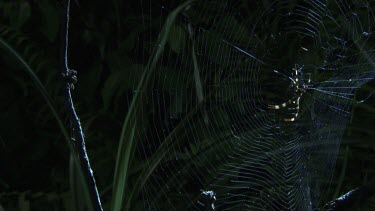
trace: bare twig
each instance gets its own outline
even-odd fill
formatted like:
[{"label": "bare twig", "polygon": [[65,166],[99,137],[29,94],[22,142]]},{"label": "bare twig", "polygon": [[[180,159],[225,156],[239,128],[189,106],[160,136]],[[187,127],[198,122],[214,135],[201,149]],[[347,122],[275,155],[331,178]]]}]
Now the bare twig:
[{"label": "bare twig", "polygon": [[76,76],[76,71],[69,69],[68,64],[68,59],[69,21],[70,4],[70,0],[66,0],[66,11],[63,25],[62,30],[63,35],[61,59],[61,74],[64,79],[66,84],[64,88],[64,93],[66,100],[67,108],[67,112],[69,116],[71,132],[71,139],[74,145],[78,155],[80,164],[86,181],[88,183],[88,187],[91,200],[94,210],[103,211],[101,203],[92,169],[91,168],[88,156],[86,150],[84,136],[81,125],[80,120],[76,113],[71,94],[71,89],[73,89],[77,79]]}]

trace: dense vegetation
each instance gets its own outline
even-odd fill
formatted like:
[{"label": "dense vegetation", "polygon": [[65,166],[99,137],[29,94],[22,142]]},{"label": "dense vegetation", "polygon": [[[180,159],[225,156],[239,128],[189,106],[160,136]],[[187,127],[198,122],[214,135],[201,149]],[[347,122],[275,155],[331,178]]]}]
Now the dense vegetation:
[{"label": "dense vegetation", "polygon": [[[73,1],[72,6],[70,29],[69,58],[70,66],[78,71],[78,83],[73,91],[73,97],[78,114],[81,120],[88,150],[104,209],[108,210],[111,203],[117,151],[122,129],[130,101],[134,94],[132,88],[136,86],[129,78],[130,72],[139,70],[134,52],[136,40],[142,32],[140,21],[139,1],[124,2],[115,0],[106,2],[100,1]],[[17,210],[71,210],[74,205],[72,198],[73,192],[69,185],[69,157],[71,152],[55,118],[34,80],[19,59],[1,44],[0,63],[0,203],[6,211]],[[0,39],[16,51],[19,56],[23,58],[40,80],[51,97],[62,120],[67,124],[68,118],[65,112],[65,100],[62,91],[64,85],[59,72],[59,60],[61,56],[61,24],[64,11],[64,3],[60,1],[41,0],[37,1],[17,0],[0,2]],[[344,137],[331,188],[332,194],[326,200],[327,202],[346,192],[366,183],[374,178],[375,152],[375,96],[370,96],[365,103],[355,104],[353,108],[353,115]],[[375,87],[373,82],[360,89],[356,94],[358,100],[366,98]],[[357,207],[375,208],[375,196]],[[137,198],[133,207],[143,207],[141,198]],[[129,172],[137,172],[137,165],[132,165]],[[141,61],[146,65],[148,61]],[[132,132],[126,131],[131,136]]]}]

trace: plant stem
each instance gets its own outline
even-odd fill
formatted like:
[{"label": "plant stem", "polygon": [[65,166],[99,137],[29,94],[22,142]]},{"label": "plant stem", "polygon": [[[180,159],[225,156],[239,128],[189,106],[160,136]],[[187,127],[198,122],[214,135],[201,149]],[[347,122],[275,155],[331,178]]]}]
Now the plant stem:
[{"label": "plant stem", "polygon": [[[75,147],[85,180],[88,184],[89,193],[93,209],[96,210],[101,211],[103,210],[100,199],[95,180],[91,166],[89,160],[86,149],[85,142],[80,120],[75,110],[71,94],[71,87],[69,82],[65,82],[64,93],[66,101],[67,108],[67,112],[69,116],[71,131],[71,140]],[[66,11],[63,24],[62,30],[62,34],[64,34],[62,41],[62,48],[60,70],[62,74],[68,75],[69,68],[68,67],[68,54],[69,22],[70,0],[66,0]]]}]

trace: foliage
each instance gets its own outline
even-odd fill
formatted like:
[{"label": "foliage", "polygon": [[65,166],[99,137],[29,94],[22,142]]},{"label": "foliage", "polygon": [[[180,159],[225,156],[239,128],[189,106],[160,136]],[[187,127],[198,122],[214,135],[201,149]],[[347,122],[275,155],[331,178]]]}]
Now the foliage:
[{"label": "foliage", "polygon": [[[58,63],[61,39],[58,35],[61,29],[60,18],[65,9],[59,1],[35,1],[18,0],[0,2],[0,40],[1,44],[0,63],[1,74],[0,81],[0,112],[0,203],[7,210],[72,210],[74,205],[68,179],[70,144],[66,144],[67,134],[61,123],[68,120],[64,117],[64,100],[61,93],[62,85],[58,72]],[[137,189],[152,169],[144,168],[148,162],[157,165],[161,157],[168,156],[168,151],[162,149],[156,156],[147,158],[136,157],[131,147],[135,133],[151,137],[156,134],[144,134],[137,128],[152,128],[151,122],[137,120],[137,109],[147,110],[148,115],[152,115],[152,109],[138,102],[147,98],[147,82],[143,81],[156,65],[156,61],[142,61],[136,53],[136,39],[142,35],[145,29],[140,26],[140,13],[137,9],[138,1],[123,2],[115,0],[105,4],[101,1],[74,1],[72,12],[69,58],[72,68],[77,69],[79,81],[74,92],[74,97],[83,126],[90,158],[105,210],[120,210],[124,203],[136,210],[142,209],[143,205]],[[365,183],[375,176],[375,171],[370,167],[375,165],[373,153],[375,149],[375,134],[373,130],[375,116],[374,97],[370,97],[366,103],[356,104],[353,109],[354,115],[347,130],[334,178],[332,190],[326,201]],[[169,50],[177,54],[183,51],[190,34],[180,25],[172,24],[175,17],[169,16],[171,22],[166,22],[164,31],[159,42]],[[160,68],[161,73],[167,78],[173,79],[159,88],[167,93],[171,90],[189,83],[178,78],[174,71],[167,68]],[[202,138],[207,139],[206,145],[189,145],[191,150],[177,155],[181,159],[198,156],[197,149],[207,147],[213,140],[198,129],[205,126],[198,125],[196,129]],[[175,97],[170,108],[175,118],[181,118],[187,92]],[[218,60],[216,55],[221,49],[217,49],[217,35],[213,33],[209,34],[213,51],[207,53],[210,60],[221,65],[228,65],[229,60]],[[217,109],[213,118],[223,117],[216,126],[225,132],[229,120],[224,111]],[[372,82],[357,92],[357,99],[365,99],[375,86]],[[375,197],[362,207],[369,210],[375,206]],[[194,71],[184,73],[189,82],[193,81]],[[147,55],[157,60],[159,55],[156,49]],[[227,96],[219,91],[212,89],[212,95]],[[174,140],[168,136],[165,140],[165,145],[172,144]],[[223,21],[235,24],[240,24],[226,17]],[[232,91],[236,89],[236,82],[228,86]],[[207,152],[207,157],[214,159],[213,152]],[[9,53],[7,46],[12,46],[14,53]],[[178,137],[180,127],[172,132]],[[157,25],[160,17],[153,17]],[[145,49],[155,45],[149,42]],[[26,65],[28,75],[23,71]],[[186,115],[186,121],[193,117]],[[203,165],[196,161],[196,165]]]}]

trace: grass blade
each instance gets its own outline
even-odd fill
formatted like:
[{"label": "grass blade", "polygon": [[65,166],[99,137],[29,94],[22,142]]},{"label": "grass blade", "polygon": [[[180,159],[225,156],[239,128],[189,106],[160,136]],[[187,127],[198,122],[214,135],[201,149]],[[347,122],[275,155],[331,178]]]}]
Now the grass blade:
[{"label": "grass blade", "polygon": [[[32,81],[35,85],[37,89],[41,94],[47,105],[51,111],[57,122],[61,132],[62,132],[64,137],[67,142],[69,149],[73,154],[73,158],[75,165],[80,166],[79,162],[77,159],[77,154],[71,141],[68,133],[64,125],[62,120],[57,112],[56,106],[54,104],[52,99],[49,95],[44,86],[38,77],[30,66],[15,49],[4,40],[0,37],[0,48],[3,48],[5,50],[20,63],[24,70],[30,77]],[[83,195],[84,199],[80,201],[87,205],[89,210],[93,210],[91,200],[89,196],[88,187],[83,175],[82,168],[78,167],[77,176],[80,181],[84,193]]]},{"label": "grass blade", "polygon": [[123,125],[118,148],[113,186],[112,205],[112,210],[117,211],[122,209],[125,198],[127,198],[127,203],[125,209],[130,209],[132,198],[138,190],[135,190],[140,187],[135,185],[132,191],[126,190],[126,180],[123,176],[127,172],[130,165],[129,162],[126,167],[122,165],[128,162],[127,158],[132,151],[125,148],[132,148],[134,144],[134,136],[135,124],[138,112],[142,106],[142,99],[140,90],[147,90],[148,83],[152,75],[156,65],[165,47],[171,27],[179,13],[195,0],[189,0],[178,7],[169,15],[164,25],[160,35],[160,39],[157,43],[157,48],[155,48],[151,57],[140,80]]}]

